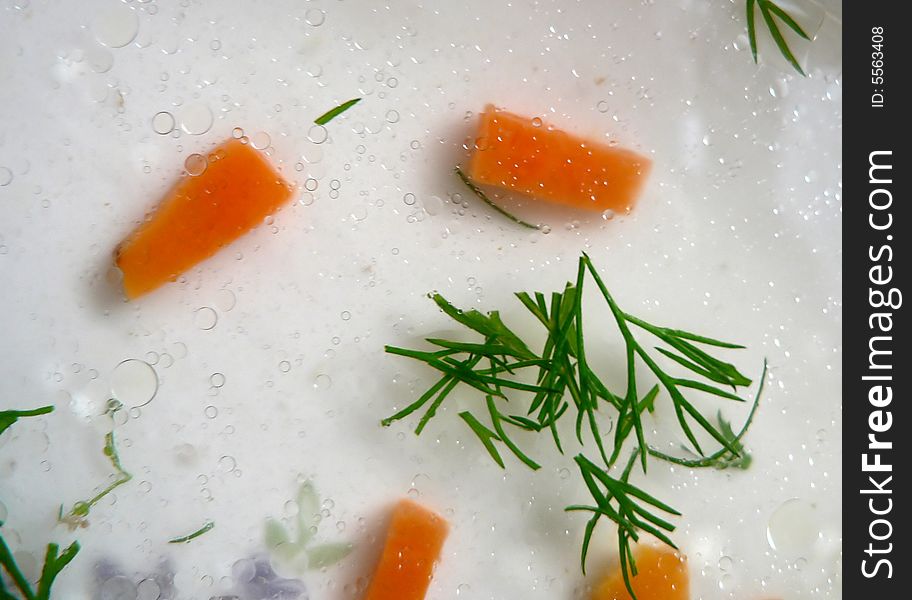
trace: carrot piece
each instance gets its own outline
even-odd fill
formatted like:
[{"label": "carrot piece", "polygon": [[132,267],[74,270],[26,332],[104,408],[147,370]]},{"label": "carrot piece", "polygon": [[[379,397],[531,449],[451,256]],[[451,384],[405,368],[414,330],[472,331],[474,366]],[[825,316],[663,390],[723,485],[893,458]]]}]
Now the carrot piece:
[{"label": "carrot piece", "polygon": [[589,141],[542,123],[540,119],[532,119],[496,109],[489,104],[481,115],[475,150],[470,161],[469,175],[477,183],[497,186],[520,193],[587,210],[629,212],[651,167],[650,159],[631,151]]},{"label": "carrot piece", "polygon": [[402,499],[396,506],[381,557],[365,596],[365,600],[423,600],[433,576],[434,563],[438,560],[448,531],[448,524],[442,517],[410,500]]},{"label": "carrot piece", "polygon": [[291,198],[292,189],[258,151],[238,140],[230,139],[211,152],[204,172],[196,176],[184,176],[160,203],[156,210],[119,245],[115,252],[115,263],[123,273],[123,285],[126,297],[134,299],[163,285],[212,255],[257,225]]},{"label": "carrot piece", "polygon": [[[635,551],[635,560],[638,574],[631,577],[631,584],[638,600],[689,600],[689,578],[686,559],[671,548],[648,545],[640,545]],[[629,600],[631,596],[626,588],[619,566],[597,585],[592,596],[592,600]]]}]

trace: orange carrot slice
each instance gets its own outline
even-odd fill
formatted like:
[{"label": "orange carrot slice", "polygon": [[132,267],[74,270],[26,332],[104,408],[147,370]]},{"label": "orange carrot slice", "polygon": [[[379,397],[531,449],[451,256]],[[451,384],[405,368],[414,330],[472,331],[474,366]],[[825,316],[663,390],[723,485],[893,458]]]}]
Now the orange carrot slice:
[{"label": "orange carrot slice", "polygon": [[200,175],[183,177],[147,219],[119,245],[115,253],[115,263],[123,273],[123,285],[126,297],[134,299],[163,285],[212,255],[257,225],[291,198],[292,189],[258,151],[238,140],[231,139],[209,154],[208,164]]},{"label": "orange carrot slice", "polygon": [[442,517],[410,500],[404,498],[396,506],[381,557],[364,600],[423,600],[432,578],[435,563],[438,559],[448,531],[448,524]]},{"label": "orange carrot slice", "polygon": [[626,212],[632,208],[651,166],[650,159],[631,151],[589,141],[554,128],[541,121],[498,110],[489,104],[481,115],[475,150],[470,162],[469,175],[476,183],[492,185],[554,202],[588,210]]},{"label": "orange carrot slice", "polygon": [[[689,600],[689,580],[686,559],[669,547],[657,547],[649,545],[641,545],[635,551],[635,559],[638,575],[631,577],[631,584],[638,600]],[[620,569],[616,569],[597,585],[592,596],[592,600],[630,600],[631,596],[626,588]]]}]

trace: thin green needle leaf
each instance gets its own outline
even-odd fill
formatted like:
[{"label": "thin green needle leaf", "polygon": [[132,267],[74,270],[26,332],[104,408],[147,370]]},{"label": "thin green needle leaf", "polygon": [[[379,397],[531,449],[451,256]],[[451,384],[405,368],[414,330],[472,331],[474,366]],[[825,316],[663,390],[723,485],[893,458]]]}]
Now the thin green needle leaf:
[{"label": "thin green needle leaf", "polygon": [[662,354],[677,363],[691,371],[709,380],[726,385],[731,384],[728,378],[717,373],[708,370],[692,362],[681,356],[659,347],[654,348]]},{"label": "thin green needle leaf", "polygon": [[482,424],[468,411],[463,411],[458,414],[476,435],[479,439],[491,457],[501,468],[505,468],[504,462],[492,440],[502,441],[497,434],[486,427]]},{"label": "thin green needle leaf", "polygon": [[467,175],[459,167],[455,167],[455,172],[464,184],[480,199],[496,211],[515,223],[524,227],[537,230],[541,228],[539,225],[535,225],[518,218],[500,207],[487,197],[485,193],[469,179]]},{"label": "thin green needle leaf", "polygon": [[17,422],[19,418],[33,417],[47,414],[53,411],[54,407],[51,405],[29,410],[12,410],[0,411],[0,434]]},{"label": "thin green needle leaf", "polygon": [[769,2],[765,0],[758,0],[761,14],[770,32],[770,34],[781,53],[786,59],[802,76],[807,76],[792,53],[787,43],[783,37],[769,9]]},{"label": "thin green needle leaf", "polygon": [[747,14],[747,26],[751,51],[755,65],[758,61],[758,57],[756,31],[755,14],[755,8],[756,0],[747,0],[746,8]]},{"label": "thin green needle leaf", "polygon": [[809,36],[793,18],[784,10],[776,4],[772,2],[765,2],[772,13],[778,17],[790,28],[801,37],[806,40],[810,41],[812,39]]},{"label": "thin green needle leaf", "polygon": [[361,98],[354,98],[343,103],[331,109],[315,119],[314,123],[318,125],[325,125],[338,116],[351,108],[361,100]]},{"label": "thin green needle leaf", "polygon": [[[488,357],[492,357],[496,355],[503,355],[516,356],[512,347],[503,344],[493,343],[476,343],[458,342],[436,338],[426,338],[426,342],[445,348],[472,354],[480,354]],[[527,356],[520,356],[519,358],[527,358]]]},{"label": "thin green needle leaf", "polygon": [[487,404],[493,426],[500,440],[513,452],[516,457],[533,470],[538,470],[540,465],[523,453],[509,437],[505,433],[500,423],[501,417],[496,407],[493,396],[487,396]]},{"label": "thin green needle leaf", "polygon": [[215,527],[215,522],[209,521],[195,531],[189,534],[169,540],[168,543],[175,544],[187,543],[203,535]]},{"label": "thin green needle leaf", "polygon": [[598,516],[596,515],[586,523],[583,542],[581,552],[581,566],[582,574],[586,575],[586,560],[593,532],[598,520]]},{"label": "thin green needle leaf", "polygon": [[406,417],[420,408],[433,397],[452,379],[450,375],[445,375],[430,388],[416,401],[393,415],[382,420],[381,423],[384,427],[387,427],[396,421]]},{"label": "thin green needle leaf", "polygon": [[6,543],[5,539],[0,534],[0,562],[9,575],[13,582],[22,594],[28,600],[33,600],[35,596],[28,581],[21,571],[12,553]]},{"label": "thin green needle leaf", "polygon": [[[439,393],[427,411],[422,417],[415,431],[416,435],[420,435],[426,425],[435,415],[437,410],[444,400],[459,382],[459,378],[454,376],[450,380]],[[480,361],[481,357],[472,357],[469,363],[469,369]],[[473,385],[471,382],[465,382]]]},{"label": "thin green needle leaf", "polygon": [[674,380],[677,386],[689,388],[698,390],[724,398],[740,402],[744,402],[744,399],[736,395],[707,384],[697,381],[679,378]]}]

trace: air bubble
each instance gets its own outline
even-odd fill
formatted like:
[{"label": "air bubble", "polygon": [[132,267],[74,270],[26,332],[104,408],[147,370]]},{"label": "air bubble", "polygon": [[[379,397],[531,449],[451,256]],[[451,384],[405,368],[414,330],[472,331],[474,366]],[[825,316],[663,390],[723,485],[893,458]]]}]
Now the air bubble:
[{"label": "air bubble", "polygon": [[124,47],[134,40],[138,32],[139,26],[139,20],[134,10],[122,3],[112,3],[93,18],[91,28],[97,41],[103,45],[112,48]]},{"label": "air bubble", "polygon": [[200,154],[191,154],[186,158],[184,165],[187,174],[191,176],[198,176],[203,174],[206,170],[208,166],[207,158]]},{"label": "air bubble", "polygon": [[159,382],[157,374],[154,368],[143,360],[135,359],[127,359],[118,364],[111,375],[111,394],[116,400],[129,407],[145,406],[151,402],[158,390]]},{"label": "air bubble", "polygon": [[258,132],[253,134],[250,138],[250,142],[253,147],[257,149],[262,150],[266,148],[270,145],[271,141],[270,137],[267,133],[263,132]]},{"label": "air bubble", "polygon": [[307,24],[312,26],[317,27],[321,25],[325,22],[325,14],[322,10],[315,8],[310,8],[305,12],[304,19]]},{"label": "air bubble", "polygon": [[218,320],[218,316],[215,310],[210,307],[201,307],[196,310],[194,314],[194,322],[197,328],[204,330],[212,330],[216,325]]},{"label": "air bubble", "polygon": [[158,600],[161,596],[161,589],[157,582],[153,578],[148,578],[141,581],[140,582],[137,587],[137,600]]},{"label": "air bubble", "polygon": [[244,137],[244,131],[241,127],[236,127],[232,129],[232,134],[233,138],[238,139]]},{"label": "air bubble", "polygon": [[439,196],[430,196],[422,199],[422,205],[427,213],[432,216],[439,214],[443,210],[444,202]]},{"label": "air bubble", "polygon": [[101,600],[136,600],[138,596],[138,592],[137,588],[130,579],[124,576],[116,576],[108,579],[102,584],[99,595]]},{"label": "air bubble", "polygon": [[532,125],[535,127],[541,127],[543,122],[541,118],[535,116],[532,120]]},{"label": "air bubble", "polygon": [[317,125],[315,124],[309,129],[308,134],[308,138],[312,143],[317,144],[321,144],[325,142],[328,137],[328,132],[326,128],[321,125]]},{"label": "air bubble", "polygon": [[310,146],[305,148],[302,154],[302,158],[309,164],[316,164],[320,162],[323,158],[323,150],[318,146]]},{"label": "air bubble", "polygon": [[332,384],[332,380],[330,376],[326,374],[322,373],[317,375],[314,379],[313,385],[314,389],[319,390],[327,390],[331,388]]},{"label": "air bubble", "polygon": [[5,167],[0,167],[0,187],[4,187],[9,185],[13,179],[13,173],[9,168]]},{"label": "air bubble", "polygon": [[801,499],[793,498],[780,505],[771,515],[767,527],[767,540],[772,549],[789,555],[800,556],[806,556],[810,553],[821,534],[814,505]]},{"label": "air bubble", "polygon": [[214,119],[211,109],[206,104],[197,103],[188,105],[180,111],[181,129],[186,133],[192,135],[201,135],[206,133],[211,129]]},{"label": "air bubble", "polygon": [[152,127],[155,132],[161,135],[166,135],[172,132],[175,127],[175,118],[171,113],[164,111],[155,114],[152,119]]},{"label": "air bubble", "polygon": [[232,566],[232,574],[238,583],[247,583],[252,581],[256,574],[256,565],[252,559],[242,559],[235,562]]},{"label": "air bubble", "polygon": [[229,312],[236,306],[237,300],[235,293],[229,289],[221,289],[218,293],[215,304],[217,305],[218,309],[224,312]]},{"label": "air bubble", "polygon": [[218,468],[220,472],[226,473],[233,472],[236,468],[236,460],[232,456],[228,455],[224,455],[219,459],[218,464]]},{"label": "air bubble", "polygon": [[220,388],[224,386],[226,382],[226,378],[225,375],[219,372],[216,372],[211,375],[209,379],[210,385],[216,388]]},{"label": "air bubble", "polygon": [[389,110],[386,114],[386,118],[387,122],[392,123],[397,123],[400,119],[399,113],[395,110]]},{"label": "air bubble", "polygon": [[207,418],[212,419],[216,418],[218,415],[218,408],[212,405],[208,405],[204,410],[204,413]]}]

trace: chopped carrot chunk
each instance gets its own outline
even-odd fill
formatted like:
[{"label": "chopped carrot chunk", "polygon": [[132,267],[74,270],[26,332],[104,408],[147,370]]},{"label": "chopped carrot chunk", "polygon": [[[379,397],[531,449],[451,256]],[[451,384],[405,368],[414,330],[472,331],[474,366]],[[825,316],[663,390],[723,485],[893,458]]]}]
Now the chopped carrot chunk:
[{"label": "chopped carrot chunk", "polygon": [[134,299],[158,288],[214,254],[257,225],[291,198],[292,189],[258,151],[238,140],[231,139],[211,152],[204,171],[196,176],[187,175],[178,182],[161,202],[155,211],[118,246],[115,255],[116,265],[122,270],[124,292],[129,299]]},{"label": "chopped carrot chunk", "polygon": [[[649,545],[640,545],[634,553],[638,574],[631,577],[631,584],[638,600],[689,600],[689,578],[686,559],[669,547],[657,547]],[[597,585],[592,596],[592,600],[630,600],[631,597],[626,587],[619,567],[618,567]]]},{"label": "chopped carrot chunk", "polygon": [[587,210],[627,212],[632,208],[651,166],[651,160],[632,151],[590,141],[551,127],[537,118],[533,119],[498,110],[489,104],[481,115],[475,150],[469,166],[469,176],[477,183],[497,186],[527,195]]},{"label": "chopped carrot chunk", "polygon": [[439,558],[448,530],[448,523],[437,514],[408,499],[403,499],[396,506],[379,563],[366,593],[365,600],[423,600],[432,579],[435,563]]}]

